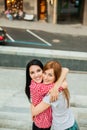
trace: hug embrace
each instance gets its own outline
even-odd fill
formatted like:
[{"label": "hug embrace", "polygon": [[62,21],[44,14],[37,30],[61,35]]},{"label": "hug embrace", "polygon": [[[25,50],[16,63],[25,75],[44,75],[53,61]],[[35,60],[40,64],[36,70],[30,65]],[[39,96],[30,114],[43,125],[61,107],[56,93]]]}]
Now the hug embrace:
[{"label": "hug embrace", "polygon": [[25,92],[31,104],[32,123],[32,130],[72,130],[79,130],[78,124],[77,123],[75,119],[72,111],[70,107],[70,95],[68,87],[68,84],[66,80],[67,72],[68,74],[69,70],[68,68],[63,68],[59,62],[57,61],[48,61],[43,67],[43,65],[40,60],[34,59],[27,63],[26,70],[26,81]]}]

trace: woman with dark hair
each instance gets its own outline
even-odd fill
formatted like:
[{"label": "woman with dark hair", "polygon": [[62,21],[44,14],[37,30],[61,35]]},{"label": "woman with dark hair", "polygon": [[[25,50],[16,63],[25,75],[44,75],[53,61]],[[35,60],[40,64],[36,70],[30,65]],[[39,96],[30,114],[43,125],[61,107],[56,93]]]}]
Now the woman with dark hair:
[{"label": "woman with dark hair", "polygon": [[[42,86],[43,72],[43,65],[39,60],[35,59],[31,61],[27,64],[26,69],[26,84],[25,91],[27,96],[29,100],[30,101],[34,104],[32,105],[36,105],[40,103],[45,95],[46,95],[53,86],[53,84],[49,84],[45,85]],[[35,117],[37,118],[34,118],[33,123],[34,121],[33,126],[33,130],[50,130],[52,122],[52,114],[51,107],[49,107],[48,110],[47,110],[38,116]],[[62,73],[60,77],[60,81],[59,79],[56,83],[57,78],[56,77],[54,88],[56,88],[57,91],[59,86],[64,79],[66,76],[67,71],[68,73],[68,69],[62,69]],[[58,91],[57,92],[58,94]]]},{"label": "woman with dark hair", "polygon": [[25,92],[30,102],[30,87],[29,87],[31,83],[31,79],[32,80],[29,73],[29,69],[32,65],[36,65],[40,67],[39,69],[40,70],[36,72],[39,73],[40,71],[41,77],[40,82],[42,82],[42,78],[43,64],[41,63],[42,62],[36,59],[32,59],[34,60],[29,61],[26,67],[26,83]]}]

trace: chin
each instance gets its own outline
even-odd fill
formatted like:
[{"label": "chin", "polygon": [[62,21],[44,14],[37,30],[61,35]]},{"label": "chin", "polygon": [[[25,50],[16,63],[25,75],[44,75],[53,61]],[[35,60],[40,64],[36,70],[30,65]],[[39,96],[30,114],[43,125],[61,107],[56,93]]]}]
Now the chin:
[{"label": "chin", "polygon": [[48,82],[44,82],[44,84],[50,84]]},{"label": "chin", "polygon": [[43,82],[41,81],[43,80],[39,80],[35,82],[40,83]]}]

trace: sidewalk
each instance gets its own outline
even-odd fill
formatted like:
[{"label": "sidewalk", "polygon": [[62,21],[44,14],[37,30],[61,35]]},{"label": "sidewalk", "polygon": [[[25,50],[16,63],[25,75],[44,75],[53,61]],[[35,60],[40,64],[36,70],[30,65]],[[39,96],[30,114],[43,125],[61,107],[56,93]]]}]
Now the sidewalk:
[{"label": "sidewalk", "polygon": [[83,26],[82,24],[64,24],[66,25],[62,24],[56,24],[48,23],[44,21],[28,21],[20,20],[22,21],[18,20],[13,20],[11,21],[5,18],[0,18],[0,26],[9,27],[20,28],[29,29],[33,29],[46,31],[55,33],[70,34],[77,36],[80,35],[87,36],[87,26]]}]

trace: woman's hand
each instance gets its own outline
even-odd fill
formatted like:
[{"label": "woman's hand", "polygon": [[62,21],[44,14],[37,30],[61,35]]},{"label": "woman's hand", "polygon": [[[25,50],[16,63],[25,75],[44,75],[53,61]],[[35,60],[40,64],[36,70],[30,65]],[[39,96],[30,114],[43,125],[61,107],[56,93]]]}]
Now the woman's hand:
[{"label": "woman's hand", "polygon": [[50,96],[50,102],[53,102],[57,100],[58,98],[58,92],[59,94],[58,89],[57,87],[53,87],[52,90],[51,88],[49,92]]}]

